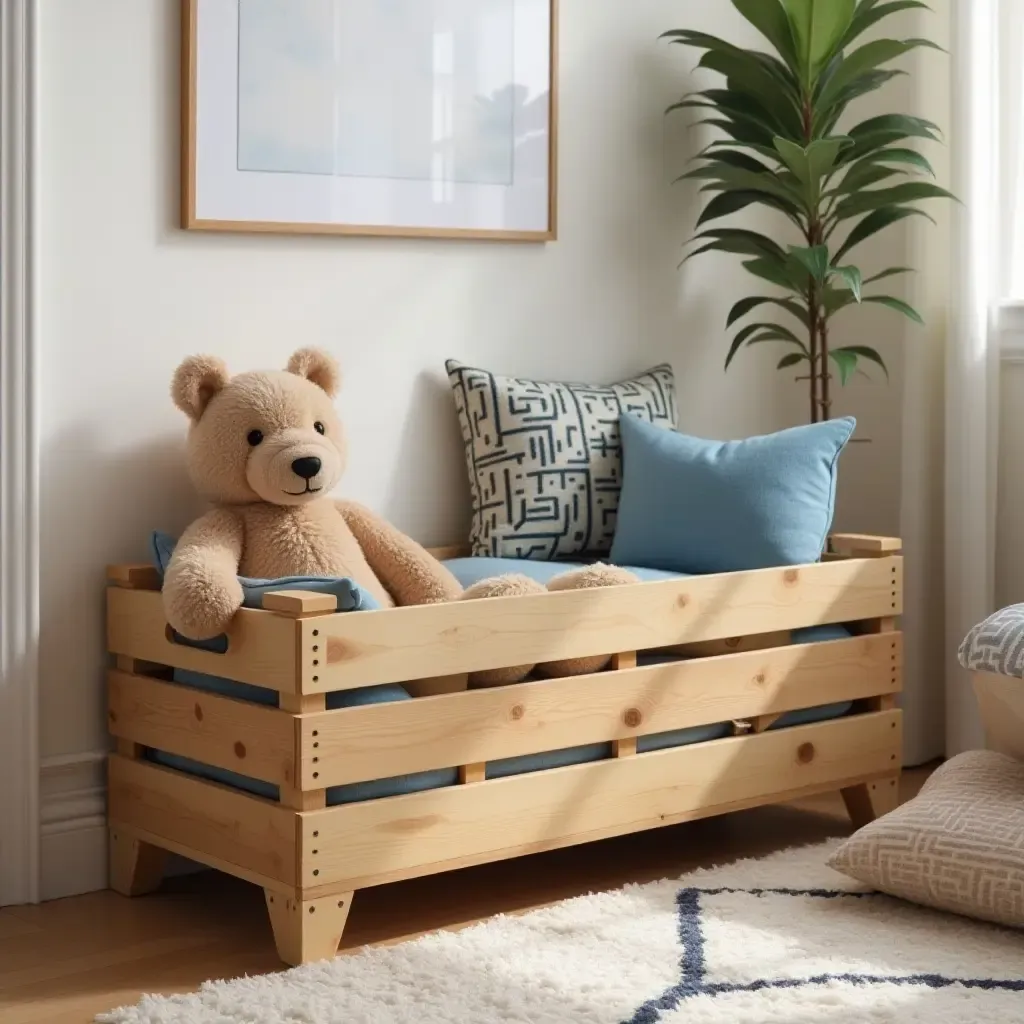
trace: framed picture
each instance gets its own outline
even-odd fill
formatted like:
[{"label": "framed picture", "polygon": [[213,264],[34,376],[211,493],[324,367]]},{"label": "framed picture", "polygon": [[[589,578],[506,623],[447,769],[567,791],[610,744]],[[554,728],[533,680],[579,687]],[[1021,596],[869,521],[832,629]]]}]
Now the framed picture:
[{"label": "framed picture", "polygon": [[556,238],[557,148],[557,0],[182,0],[182,226],[191,230],[471,238],[544,241]]}]

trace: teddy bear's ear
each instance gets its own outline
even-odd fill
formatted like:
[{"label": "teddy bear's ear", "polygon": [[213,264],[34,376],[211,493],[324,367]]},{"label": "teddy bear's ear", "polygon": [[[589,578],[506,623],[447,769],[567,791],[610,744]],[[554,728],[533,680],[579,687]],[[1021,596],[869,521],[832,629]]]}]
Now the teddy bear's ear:
[{"label": "teddy bear's ear", "polygon": [[177,407],[194,421],[198,421],[202,416],[211,399],[227,385],[230,375],[226,364],[216,356],[199,355],[190,357],[184,360],[175,372],[171,389],[173,401]]},{"label": "teddy bear's ear", "polygon": [[325,351],[313,348],[306,348],[296,351],[288,362],[287,371],[305,378],[318,386],[333,398],[339,391],[341,380],[341,373],[337,361]]}]

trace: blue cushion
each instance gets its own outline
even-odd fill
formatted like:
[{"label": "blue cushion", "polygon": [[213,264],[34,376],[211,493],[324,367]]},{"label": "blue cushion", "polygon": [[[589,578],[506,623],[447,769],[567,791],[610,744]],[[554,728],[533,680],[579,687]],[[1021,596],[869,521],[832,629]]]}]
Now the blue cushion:
[{"label": "blue cushion", "polygon": [[793,428],[768,435],[727,442],[707,440],[651,426],[629,415],[622,417],[623,481],[615,536],[610,555],[611,562],[696,574],[719,573],[819,561],[833,520],[838,458],[855,429],[855,419],[847,418]]}]

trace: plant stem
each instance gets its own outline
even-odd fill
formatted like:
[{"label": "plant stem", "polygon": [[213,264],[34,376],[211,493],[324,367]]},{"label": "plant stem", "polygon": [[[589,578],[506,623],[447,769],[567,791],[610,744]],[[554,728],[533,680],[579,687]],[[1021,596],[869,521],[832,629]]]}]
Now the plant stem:
[{"label": "plant stem", "polygon": [[821,420],[826,421],[830,419],[831,400],[830,395],[830,376],[828,342],[828,330],[827,321],[823,317],[819,326],[820,341],[820,351],[822,363],[821,378]]},{"label": "plant stem", "polygon": [[808,325],[809,335],[810,363],[810,372],[809,376],[810,390],[811,423],[818,423],[818,372],[817,368],[818,348],[818,318],[817,311],[818,303],[816,282],[811,278],[808,303],[809,309]]}]

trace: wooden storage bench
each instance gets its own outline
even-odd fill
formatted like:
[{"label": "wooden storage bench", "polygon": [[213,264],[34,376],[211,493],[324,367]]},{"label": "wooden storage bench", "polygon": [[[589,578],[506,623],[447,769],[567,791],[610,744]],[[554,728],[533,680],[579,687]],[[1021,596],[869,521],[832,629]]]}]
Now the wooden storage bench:
[{"label": "wooden storage bench", "polygon": [[[111,886],[133,896],[156,888],[168,850],[263,886],[279,955],[290,965],[334,955],[357,889],[838,789],[857,826],[895,806],[901,759],[901,662],[902,560],[896,539],[836,535],[821,563],[582,591],[338,614],[333,596],[288,591],[266,598],[263,610],[242,609],[231,626],[224,654],[176,644],[165,621],[156,571],[144,566],[111,566],[108,586],[109,727],[118,744],[108,763]],[[597,654],[616,654],[608,672],[486,689],[466,689],[469,671]],[[328,788],[441,768],[458,768],[455,785],[327,807]],[[568,766],[488,779],[486,765],[496,760],[586,745],[608,744],[608,757]],[[153,749],[278,786],[275,801],[152,762]],[[261,706],[173,682],[175,668],[277,690],[280,706]],[[401,681],[413,700],[325,711],[326,693]],[[724,722],[729,736],[638,754],[637,737]],[[845,701],[841,717],[778,729],[780,715]],[[850,635],[822,642],[793,643],[791,631],[831,623],[846,625]]]}]

